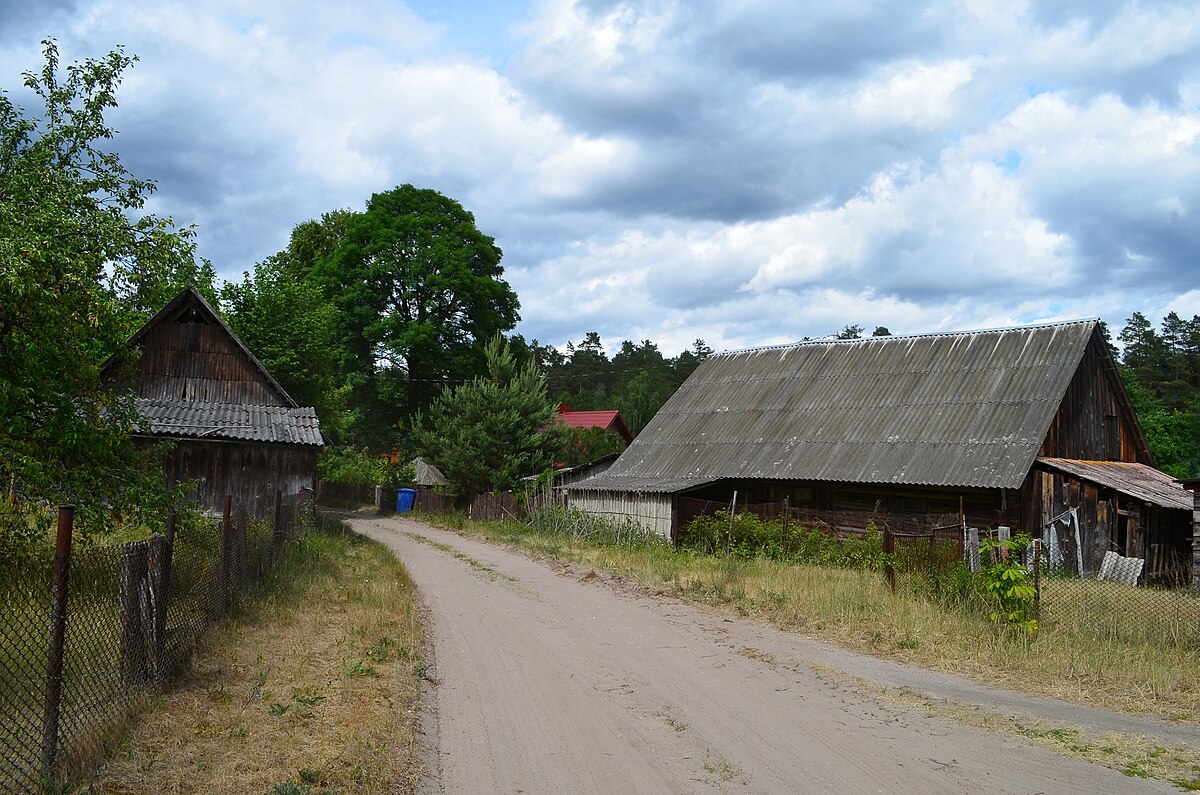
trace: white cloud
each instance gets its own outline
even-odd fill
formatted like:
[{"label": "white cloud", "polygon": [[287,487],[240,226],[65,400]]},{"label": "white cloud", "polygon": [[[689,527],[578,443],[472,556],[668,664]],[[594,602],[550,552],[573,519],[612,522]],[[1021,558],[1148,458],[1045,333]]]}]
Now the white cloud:
[{"label": "white cloud", "polygon": [[1103,314],[1116,325],[1133,311],[1192,306],[1200,233],[1200,9],[1186,4],[1087,3],[817,3],[801,14],[780,0],[699,6],[674,0],[598,2],[547,1],[533,6],[514,55],[464,54],[453,23],[430,23],[400,3],[368,0],[296,10],[291,3],[81,1],[76,10],[30,11],[0,37],[0,61],[11,89],[20,70],[38,64],[31,31],[39,20],[54,26],[66,59],[102,54],[121,40],[142,57],[119,92],[117,147],[136,173],[161,182],[152,208],[199,225],[201,252],[230,274],[280,248],[294,224],[338,207],[360,208],[371,193],[405,182],[436,188],[461,201],[505,250],[510,279],[520,294],[525,334],[560,343],[596,329],[608,340],[650,338],[672,353],[701,336],[716,346],[742,347],[834,332],[849,322],[919,331]]}]

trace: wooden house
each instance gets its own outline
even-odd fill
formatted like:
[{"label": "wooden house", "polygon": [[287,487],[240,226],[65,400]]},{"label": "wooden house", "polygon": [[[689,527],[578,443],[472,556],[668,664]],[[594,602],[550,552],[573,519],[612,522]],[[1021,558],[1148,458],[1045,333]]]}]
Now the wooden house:
[{"label": "wooden house", "polygon": [[749,503],[782,501],[840,527],[862,527],[885,516],[935,526],[951,514],[978,528],[1008,527],[1042,537],[1056,548],[1066,567],[1095,573],[1106,551],[1147,559],[1147,578],[1182,578],[1190,567],[1190,495],[1155,465],[1097,320],[995,330],[844,340],[825,340],[715,355],[696,370],[606,473],[569,486],[570,505],[600,515],[631,516],[672,539],[704,501]]},{"label": "wooden house", "polygon": [[[271,509],[276,490],[286,495],[315,487],[316,456],[323,444],[315,409],[298,405],[199,294],[187,287],[131,337],[127,344],[139,352],[132,366],[132,382],[124,385],[134,392],[140,424],[136,435],[148,443],[167,440],[174,443],[166,463],[168,483],[192,483],[198,501],[205,507],[219,511],[227,494],[258,515]],[[118,378],[117,355],[104,364],[101,376],[111,383]]]}]

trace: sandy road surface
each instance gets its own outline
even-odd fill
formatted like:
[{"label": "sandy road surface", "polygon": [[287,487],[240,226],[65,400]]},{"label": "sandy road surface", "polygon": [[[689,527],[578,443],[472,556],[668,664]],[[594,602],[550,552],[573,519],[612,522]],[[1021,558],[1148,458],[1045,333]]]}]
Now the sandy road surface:
[{"label": "sandy road surface", "polygon": [[[659,793],[764,792],[928,793],[943,792],[1088,793],[1169,792],[1178,790],[1032,747],[1010,737],[962,726],[911,708],[882,703],[842,685],[826,664],[845,670],[871,661],[757,624],[710,615],[676,601],[624,592],[576,575],[566,576],[523,555],[403,519],[355,518],[352,527],[392,547],[407,566],[431,614],[437,683],[431,703],[437,734],[427,791],[453,793]],[[870,670],[885,680],[906,675],[901,665]],[[1053,711],[1055,702],[1032,702]]]}]

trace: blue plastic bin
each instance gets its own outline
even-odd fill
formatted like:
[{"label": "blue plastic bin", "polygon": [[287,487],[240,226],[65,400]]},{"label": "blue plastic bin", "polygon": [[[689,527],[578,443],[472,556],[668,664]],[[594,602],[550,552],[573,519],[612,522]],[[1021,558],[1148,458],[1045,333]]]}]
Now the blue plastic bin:
[{"label": "blue plastic bin", "polygon": [[408,512],[412,510],[414,505],[416,493],[414,489],[404,488],[397,489],[397,504],[396,511],[400,513],[404,512]]}]

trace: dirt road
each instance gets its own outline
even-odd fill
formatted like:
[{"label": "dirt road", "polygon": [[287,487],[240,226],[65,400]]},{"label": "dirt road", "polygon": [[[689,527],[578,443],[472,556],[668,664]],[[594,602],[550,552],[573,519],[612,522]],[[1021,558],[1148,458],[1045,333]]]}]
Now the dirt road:
[{"label": "dirt road", "polygon": [[[1028,745],[1012,737],[968,727],[872,696],[848,684],[844,671],[891,683],[909,676],[917,689],[947,687],[987,697],[978,686],[860,657],[751,622],[728,620],[671,600],[614,589],[577,572],[566,574],[517,553],[403,519],[357,519],[353,528],[394,548],[408,568],[431,614],[437,683],[430,707],[437,724],[427,791],[453,793],[706,793],[726,791],[773,793],[932,793],[936,792],[1095,793],[1178,791],[1165,784],[1137,779]],[[1066,706],[1000,693],[1001,709],[1058,711]],[[1108,713],[1082,711],[1077,718],[1104,721]]]}]

